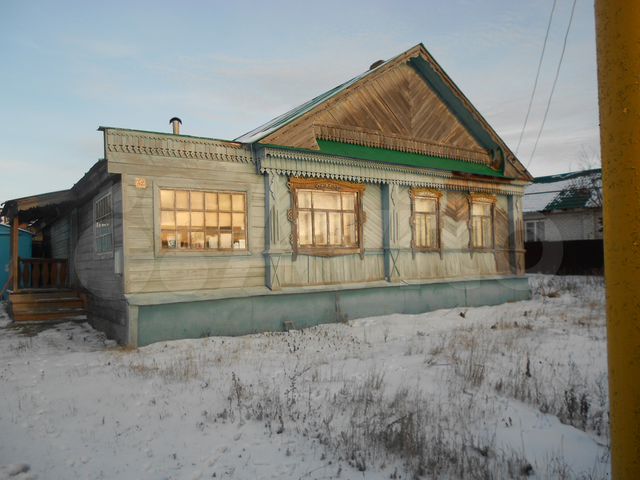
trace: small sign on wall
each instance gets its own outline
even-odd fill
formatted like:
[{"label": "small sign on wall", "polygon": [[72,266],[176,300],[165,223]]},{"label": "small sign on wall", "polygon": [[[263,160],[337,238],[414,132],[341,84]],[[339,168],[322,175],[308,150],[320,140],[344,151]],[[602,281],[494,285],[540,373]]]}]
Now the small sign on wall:
[{"label": "small sign on wall", "polygon": [[136,178],[135,181],[135,185],[137,189],[146,189],[147,187],[147,182],[145,178]]}]

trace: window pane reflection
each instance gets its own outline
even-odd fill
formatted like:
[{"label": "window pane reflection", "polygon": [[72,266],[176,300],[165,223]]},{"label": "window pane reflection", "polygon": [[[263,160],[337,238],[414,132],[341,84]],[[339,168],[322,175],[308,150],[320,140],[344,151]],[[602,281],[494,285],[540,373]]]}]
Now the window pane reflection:
[{"label": "window pane reflection", "polygon": [[163,249],[217,250],[232,249],[243,250],[247,248],[246,227],[246,193],[209,192],[161,189],[160,194],[160,241]]},{"label": "window pane reflection", "polygon": [[352,248],[358,246],[357,232],[358,228],[357,219],[357,192],[347,192],[303,189],[295,190],[297,209],[297,239],[298,245],[306,247],[318,247],[333,248],[348,247]]}]

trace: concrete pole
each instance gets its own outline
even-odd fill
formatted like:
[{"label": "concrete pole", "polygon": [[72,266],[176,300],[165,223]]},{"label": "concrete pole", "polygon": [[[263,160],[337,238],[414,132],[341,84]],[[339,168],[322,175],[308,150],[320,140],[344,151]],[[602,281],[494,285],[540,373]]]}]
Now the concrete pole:
[{"label": "concrete pole", "polygon": [[599,93],[601,147],[603,174],[604,212],[604,242],[607,312],[609,379],[611,423],[612,475],[615,480],[640,480],[640,2],[636,0],[596,0],[595,6]]}]

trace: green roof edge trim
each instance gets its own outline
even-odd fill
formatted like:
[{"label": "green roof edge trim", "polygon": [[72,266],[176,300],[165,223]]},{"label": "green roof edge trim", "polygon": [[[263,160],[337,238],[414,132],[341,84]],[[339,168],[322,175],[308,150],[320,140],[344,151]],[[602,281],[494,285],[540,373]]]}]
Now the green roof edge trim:
[{"label": "green roof edge trim", "polygon": [[447,158],[392,150],[317,139],[321,153],[345,157],[413,167],[436,169],[474,174],[494,177],[507,178],[504,174],[485,165]]},{"label": "green roof edge trim", "polygon": [[580,171],[563,173],[550,175],[545,176],[535,177],[534,184],[554,183],[580,177],[593,175],[596,174],[601,174],[602,170],[601,168],[594,168],[592,169],[584,170]]}]

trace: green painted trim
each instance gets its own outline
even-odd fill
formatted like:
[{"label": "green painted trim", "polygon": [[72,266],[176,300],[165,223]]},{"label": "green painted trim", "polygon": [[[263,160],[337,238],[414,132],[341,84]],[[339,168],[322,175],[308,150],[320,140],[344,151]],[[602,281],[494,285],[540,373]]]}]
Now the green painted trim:
[{"label": "green painted trim", "polygon": [[138,314],[137,337],[139,346],[166,340],[212,336],[235,336],[270,331],[283,331],[285,322],[291,322],[295,329],[312,327],[319,324],[341,322],[354,319],[397,313],[414,314],[446,308],[484,306],[531,299],[527,277],[503,277],[505,278],[418,284],[401,284],[384,287],[368,287],[348,290],[314,291],[273,295],[266,295],[154,305],[139,306]]},{"label": "green painted trim", "polygon": [[[602,173],[602,168],[596,168],[587,170],[557,174],[539,177],[535,177],[533,184],[538,184],[553,183],[577,178],[585,176],[587,177]],[[549,193],[547,192],[539,192],[542,193]]]},{"label": "green painted trim", "polygon": [[503,173],[495,170],[485,165],[453,159],[386,149],[370,147],[339,142],[323,140],[318,139],[317,142],[320,148],[320,152],[328,154],[373,161],[402,165],[421,168],[428,168],[474,174],[495,177],[506,178]]}]

